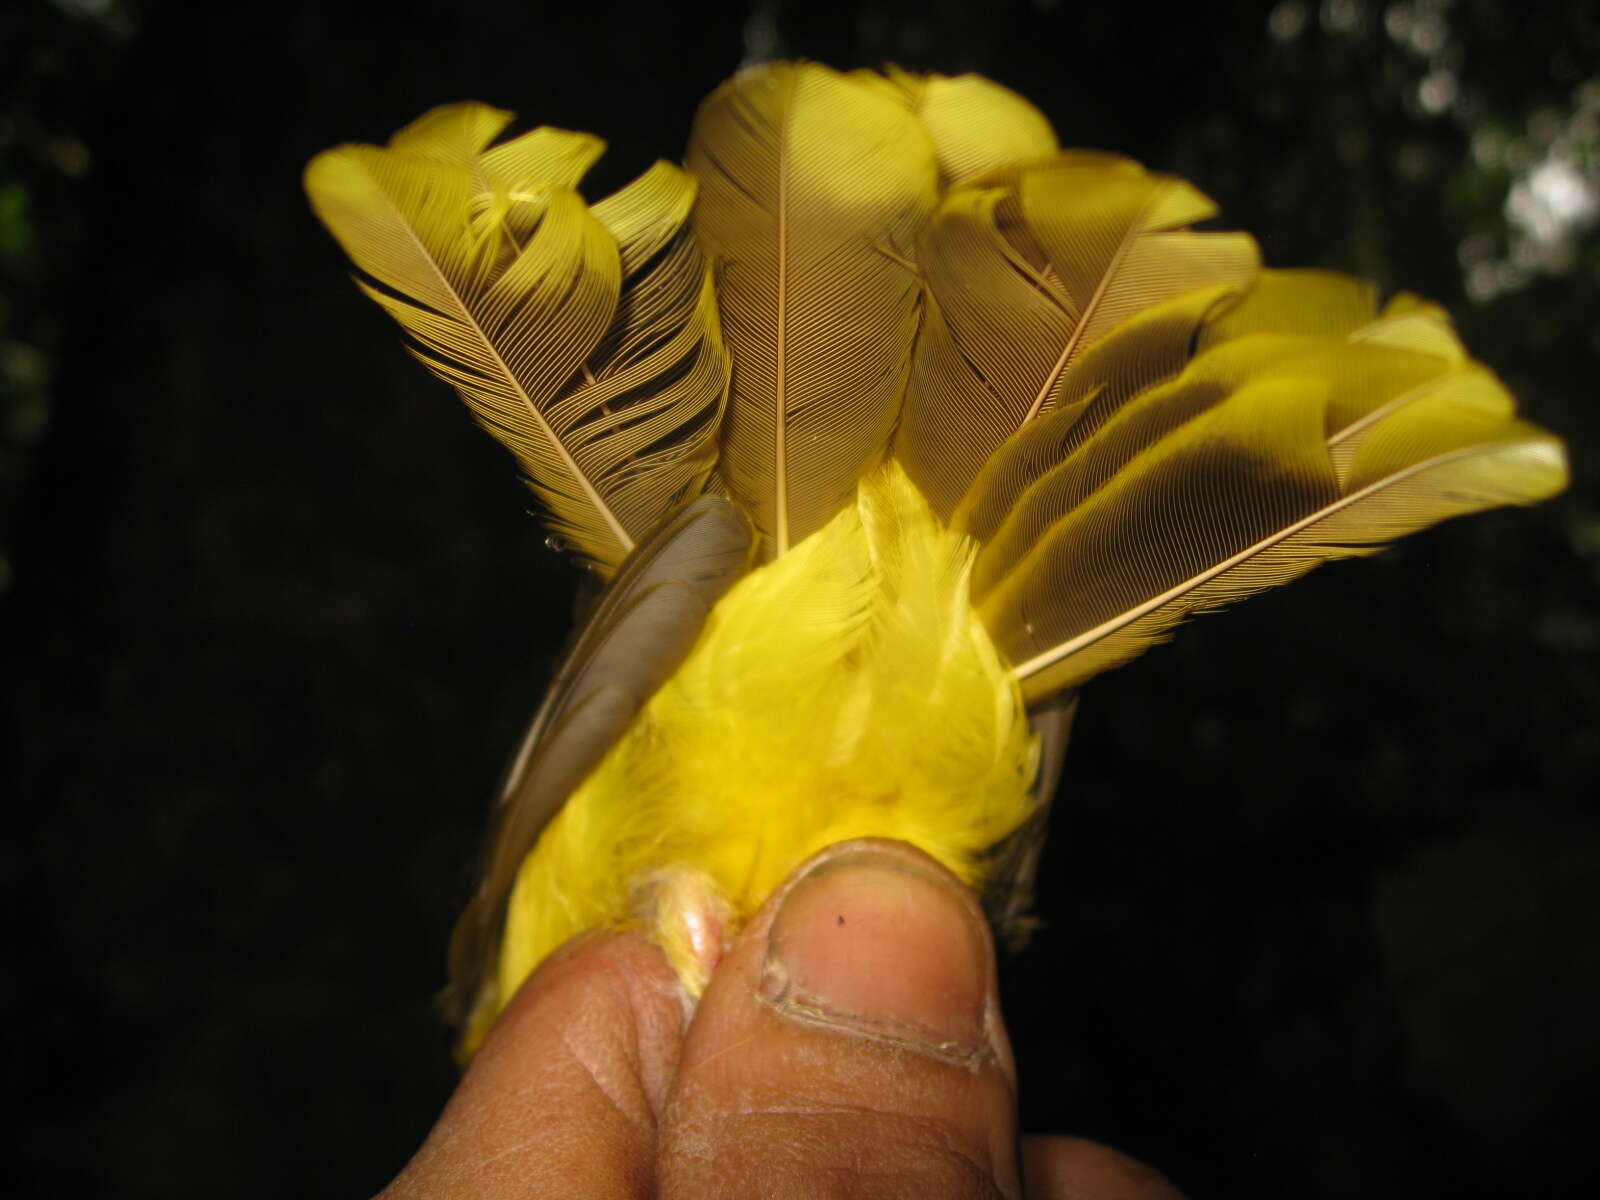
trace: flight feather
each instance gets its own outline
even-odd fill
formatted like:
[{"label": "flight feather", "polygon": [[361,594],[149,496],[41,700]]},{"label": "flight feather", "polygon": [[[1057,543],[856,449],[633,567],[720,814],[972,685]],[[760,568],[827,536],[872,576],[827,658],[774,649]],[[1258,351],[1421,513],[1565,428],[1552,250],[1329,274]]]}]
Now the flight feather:
[{"label": "flight feather", "polygon": [[[1532,504],[1562,489],[1567,475],[1560,441],[1515,417],[1510,397],[1487,370],[1443,351],[1455,342],[1433,313],[1407,312],[1407,322],[1432,322],[1431,333],[1415,327],[1399,346],[1382,341],[1383,316],[1344,337],[1247,333],[1201,354],[1181,375],[1124,406],[1086,437],[1059,439],[1059,462],[1028,489],[980,552],[973,579],[975,602],[1030,699],[1072,687],[1163,639],[1183,618],[1290,580],[1324,561],[1373,552],[1398,537],[1451,517],[1502,504]],[[1051,432],[1043,421],[1032,434],[1042,439]]]},{"label": "flight feather", "polygon": [[603,570],[613,569],[668,508],[698,492],[712,465],[727,372],[710,273],[686,226],[695,184],[681,169],[661,164],[592,210],[574,188],[601,146],[588,136],[543,128],[487,149],[510,115],[483,105],[461,104],[434,111],[396,135],[387,147],[348,145],[321,154],[308,166],[305,180],[314,208],[359,268],[361,289],[400,323],[414,352],[436,374],[455,386],[480,423],[513,451],[560,537]]},{"label": "flight feather", "polygon": [[900,407],[919,313],[919,282],[912,260],[915,237],[938,198],[936,154],[902,91],[811,64],[775,64],[746,70],[707,98],[695,119],[686,162],[700,184],[694,230],[715,266],[725,335],[735,365],[719,463],[720,477],[750,513],[772,557],[820,528],[853,497],[859,479],[884,458]]},{"label": "flight feather", "polygon": [[[991,455],[1013,434],[1084,393],[1073,391],[1073,371],[1104,337],[1120,329],[1133,371],[1121,381],[1136,389],[1183,365],[1198,318],[1225,292],[1237,292],[1250,284],[1260,264],[1254,241],[1244,234],[1192,232],[1187,226],[1214,215],[1216,207],[1192,186],[1112,155],[1068,152],[951,190],[919,240],[918,257],[927,283],[927,315],[915,357],[895,452],[940,515],[949,518]],[[1201,298],[1194,322],[1131,324],[1133,318],[1183,296]]]}]

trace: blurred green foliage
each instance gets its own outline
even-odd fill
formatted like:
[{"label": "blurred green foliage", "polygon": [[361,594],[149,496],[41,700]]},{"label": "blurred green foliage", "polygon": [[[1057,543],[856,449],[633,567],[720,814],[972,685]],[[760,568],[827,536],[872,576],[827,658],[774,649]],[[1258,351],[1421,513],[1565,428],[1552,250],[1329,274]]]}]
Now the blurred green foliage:
[{"label": "blurred green foliage", "polygon": [[48,426],[53,383],[62,336],[62,320],[83,234],[82,218],[86,203],[82,185],[91,167],[91,154],[77,131],[101,103],[97,90],[74,81],[111,70],[137,26],[131,7],[116,0],[58,0],[50,5],[31,1],[0,12],[0,168],[0,604],[12,580],[11,545],[15,509],[36,447]]}]

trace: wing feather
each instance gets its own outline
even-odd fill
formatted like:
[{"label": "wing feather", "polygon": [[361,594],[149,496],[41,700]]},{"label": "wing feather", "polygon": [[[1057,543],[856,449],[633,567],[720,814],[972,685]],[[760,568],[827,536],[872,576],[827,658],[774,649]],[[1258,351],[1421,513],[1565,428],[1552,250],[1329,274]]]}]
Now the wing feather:
[{"label": "wing feather", "polygon": [[[1153,174],[1126,159],[1084,152],[1070,152],[951,191],[920,240],[918,254],[927,280],[929,319],[916,353],[896,453],[940,516],[951,517],[993,454],[1011,435],[1065,404],[1077,367],[1107,336],[1120,331],[1127,383],[1110,374],[1102,382],[1122,395],[1150,382],[1153,365],[1174,372],[1192,352],[1194,323],[1136,319],[1187,295],[1203,314],[1222,296],[1248,287],[1259,267],[1254,241],[1242,234],[1193,233],[1186,226],[1215,214],[1212,203],[1183,181]],[[1005,503],[1008,493],[988,500],[992,508]],[[1016,476],[991,481],[1015,487]]]},{"label": "wing feather", "polygon": [[880,81],[871,84],[813,64],[777,64],[747,70],[718,90],[700,107],[687,158],[701,189],[694,216],[695,231],[717,267],[720,305],[734,368],[719,471],[731,494],[750,511],[770,554],[778,554],[823,525],[853,496],[859,478],[883,458],[900,407],[919,311],[917,278],[908,267],[915,235],[935,204],[937,181],[934,151],[904,96]]},{"label": "wing feather", "polygon": [[[1241,338],[1201,358],[1179,379],[1130,405],[1035,485],[979,557],[973,584],[980,611],[1032,702],[1136,656],[1186,617],[1290,580],[1324,561],[1374,552],[1393,539],[1441,520],[1498,505],[1536,503],[1565,486],[1566,463],[1558,439],[1512,416],[1511,400],[1486,371],[1457,369],[1441,358],[1348,340]],[[1371,349],[1434,363],[1372,360]],[[1362,393],[1361,403],[1339,394],[1342,390]]]},{"label": "wing feather", "polygon": [[511,115],[482,105],[462,104],[435,110],[398,133],[387,148],[344,145],[317,157],[306,170],[306,185],[316,211],[360,269],[362,290],[401,324],[417,357],[458,390],[478,421],[513,452],[558,535],[604,571],[614,568],[663,515],[699,491],[712,466],[728,371],[710,273],[686,225],[695,183],[685,172],[662,162],[592,210],[573,188],[604,147],[590,135],[540,128],[486,150]]},{"label": "wing feather", "polygon": [[506,903],[523,860],[566,799],[599,764],[635,716],[689,655],[714,604],[748,569],[753,535],[748,521],[734,504],[719,498],[701,497],[661,524],[620,567],[567,655],[511,766],[497,802],[495,820],[478,889],[456,926],[450,950],[451,984],[443,1001],[453,1020],[464,1020],[494,976],[493,956]]},{"label": "wing feather", "polygon": [[974,73],[951,77],[934,74],[918,76],[890,67],[889,78],[909,96],[918,118],[935,146],[942,180],[948,187],[997,170],[1053,156],[1059,149],[1057,137],[1047,118],[1029,102],[1009,88]]}]

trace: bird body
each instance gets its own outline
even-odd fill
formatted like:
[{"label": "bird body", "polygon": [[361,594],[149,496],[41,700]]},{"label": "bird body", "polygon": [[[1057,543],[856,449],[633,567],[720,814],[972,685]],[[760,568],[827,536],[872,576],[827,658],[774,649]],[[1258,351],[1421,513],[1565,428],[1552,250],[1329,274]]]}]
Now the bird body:
[{"label": "bird body", "polygon": [[801,860],[835,842],[862,836],[900,837],[933,853],[970,884],[982,885],[985,852],[1018,827],[1031,811],[1035,748],[1018,686],[967,597],[972,544],[941,526],[903,472],[893,465],[864,478],[853,502],[783,556],[747,575],[714,607],[691,654],[552,821],[521,868],[510,904],[498,990],[508,996],[543,955],[581,931],[641,918],[663,935],[670,957],[694,992],[704,980],[708,947],[695,944],[699,925],[708,918],[729,927],[752,913]]},{"label": "bird body", "polygon": [[1249,236],[1191,230],[1216,209],[1196,188],[1113,155],[1059,149],[1047,121],[1023,99],[992,82],[777,63],[741,72],[701,106],[683,169],[661,162],[610,198],[587,204],[575,187],[602,147],[589,135],[542,128],[493,146],[510,115],[475,103],[434,110],[381,147],[341,146],[314,159],[305,178],[315,208],[357,265],[359,285],[399,321],[414,351],[515,454],[560,538],[609,582],[549,692],[499,797],[485,870],[453,940],[450,1003],[470,1051],[539,959],[582,929],[633,923],[650,929],[693,994],[729,936],[801,860],[832,842],[865,835],[910,840],[984,893],[997,920],[1019,923],[1076,689],[1166,637],[1185,619],[1457,514],[1546,498],[1565,485],[1561,442],[1523,420],[1493,374],[1467,357],[1438,307],[1325,272],[1265,270]]}]

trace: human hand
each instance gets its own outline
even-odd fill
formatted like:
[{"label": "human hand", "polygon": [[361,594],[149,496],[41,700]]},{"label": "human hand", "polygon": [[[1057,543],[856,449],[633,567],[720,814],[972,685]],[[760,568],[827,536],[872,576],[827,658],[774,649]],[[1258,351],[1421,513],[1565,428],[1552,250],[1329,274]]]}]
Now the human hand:
[{"label": "human hand", "polygon": [[543,963],[505,1010],[423,1147],[383,1195],[390,1198],[631,1197],[1049,1197],[1061,1200],[1183,1200],[1159,1174],[1105,1147],[1075,1138],[1017,1138],[1015,1064],[1000,1013],[992,940],[974,896],[933,860],[901,843],[870,839],[834,846],[801,866],[728,949],[692,1013],[662,953],[638,932],[610,932],[577,939]]}]

